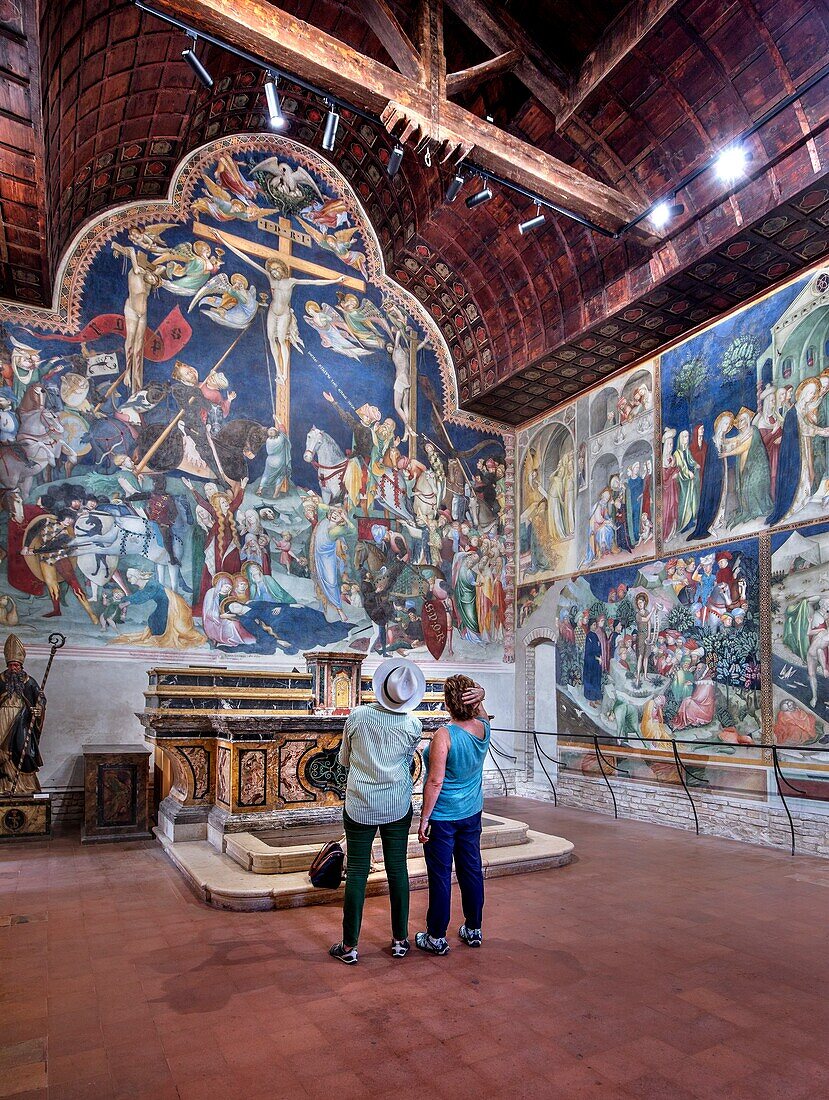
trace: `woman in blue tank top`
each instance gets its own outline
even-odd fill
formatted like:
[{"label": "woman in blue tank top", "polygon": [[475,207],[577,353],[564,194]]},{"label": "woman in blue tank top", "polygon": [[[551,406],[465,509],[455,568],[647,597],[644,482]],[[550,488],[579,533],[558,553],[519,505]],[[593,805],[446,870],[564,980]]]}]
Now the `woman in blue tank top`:
[{"label": "woman in blue tank top", "polygon": [[423,845],[429,885],[429,900],[426,931],[416,934],[416,946],[433,954],[444,955],[450,950],[446,937],[450,917],[452,865],[453,861],[462,899],[465,920],[459,931],[459,938],[470,947],[480,947],[482,943],[481,925],[484,894],[480,844],[483,801],[482,772],[490,740],[489,716],[483,706],[485,690],[468,677],[459,674],[445,681],[445,703],[453,721],[439,728],[424,753],[424,764],[428,768],[418,838]]}]

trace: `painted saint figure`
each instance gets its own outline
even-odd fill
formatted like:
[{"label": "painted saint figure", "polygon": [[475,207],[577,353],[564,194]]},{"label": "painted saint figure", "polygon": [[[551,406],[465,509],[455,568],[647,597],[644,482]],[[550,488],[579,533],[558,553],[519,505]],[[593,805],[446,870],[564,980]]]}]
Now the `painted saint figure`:
[{"label": "painted saint figure", "polygon": [[26,672],[23,666],[26,651],[16,634],[9,634],[4,646],[6,668],[0,676],[0,795],[13,793],[29,794],[41,791],[37,773],[43,763],[39,749],[38,725],[44,714],[46,703],[37,681]]},{"label": "painted saint figure", "polygon": [[758,428],[753,423],[753,412],[743,407],[738,413],[735,422],[737,435],[724,440],[720,449],[723,457],[737,456],[737,483],[738,509],[728,521],[731,526],[749,522],[769,512],[772,506],[770,492],[770,469],[768,455]]},{"label": "painted saint figure", "polygon": [[723,412],[715,419],[712,443],[707,448],[702,476],[700,496],[695,526],[688,536],[689,541],[708,538],[714,529],[725,522],[724,507],[727,496],[728,460],[723,451],[724,441],[727,434],[734,427],[734,418],[730,412]]},{"label": "painted saint figure", "polygon": [[583,673],[583,690],[585,698],[591,707],[598,708],[602,697],[602,676],[608,671],[610,659],[609,643],[605,629],[606,619],[601,615],[592,625],[585,639]]},{"label": "painted saint figure", "polygon": [[698,507],[700,488],[698,477],[699,468],[690,450],[690,433],[686,430],[679,432],[674,458],[677,469],[678,487],[679,491],[678,504],[677,531],[684,531],[694,523]]}]

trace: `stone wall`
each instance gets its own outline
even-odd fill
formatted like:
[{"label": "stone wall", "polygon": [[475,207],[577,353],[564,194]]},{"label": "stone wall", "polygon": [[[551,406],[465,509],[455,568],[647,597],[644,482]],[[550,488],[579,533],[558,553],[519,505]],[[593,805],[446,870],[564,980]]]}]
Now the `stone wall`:
[{"label": "stone wall", "polygon": [[[774,796],[767,802],[694,793],[693,798],[699,819],[700,837],[713,836],[787,850],[791,844],[791,835],[785,810],[780,799]],[[686,797],[682,792],[668,791],[662,787],[618,782],[612,783],[620,818],[628,818],[688,830],[694,830],[694,817]],[[821,804],[796,799],[788,801],[795,828],[796,853],[829,857],[829,814]],[[559,773],[554,778],[559,805],[613,815],[613,805],[609,791],[602,780]],[[522,781],[518,783],[517,794],[552,801],[552,790],[538,783]]]}]

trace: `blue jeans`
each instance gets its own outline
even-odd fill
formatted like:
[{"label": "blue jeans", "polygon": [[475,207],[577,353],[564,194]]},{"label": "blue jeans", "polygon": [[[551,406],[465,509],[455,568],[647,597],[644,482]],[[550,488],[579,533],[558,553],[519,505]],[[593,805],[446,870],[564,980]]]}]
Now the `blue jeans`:
[{"label": "blue jeans", "polygon": [[432,818],[429,838],[424,847],[424,855],[428,873],[429,903],[427,914],[427,932],[436,939],[445,937],[450,918],[451,902],[451,879],[453,856],[458,884],[460,889],[466,926],[471,929],[481,929],[484,889],[480,845],[483,815],[479,812],[469,817],[455,821],[437,821]]}]

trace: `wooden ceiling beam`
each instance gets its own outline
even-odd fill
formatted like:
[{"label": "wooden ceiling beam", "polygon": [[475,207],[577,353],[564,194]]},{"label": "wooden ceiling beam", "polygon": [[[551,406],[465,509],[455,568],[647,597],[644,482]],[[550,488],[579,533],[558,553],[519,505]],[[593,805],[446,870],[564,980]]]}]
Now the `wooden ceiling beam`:
[{"label": "wooden ceiling beam", "polygon": [[489,60],[448,75],[446,79],[446,90],[448,96],[456,95],[464,91],[472,90],[496,76],[512,71],[522,59],[523,55],[519,50],[515,49],[501,54]]},{"label": "wooden ceiling beam", "polygon": [[566,104],[571,82],[569,75],[548,56],[531,38],[520,24],[494,0],[446,0],[447,5],[458,17],[489,49],[498,55],[516,49],[523,55],[514,70],[516,75],[541,104],[555,117]]},{"label": "wooden ceiling beam", "polygon": [[556,123],[559,128],[566,122],[585,100],[677,4],[680,0],[632,0],[610,23],[598,43],[585,59],[571,90],[560,110],[556,112]]},{"label": "wooden ceiling beam", "polygon": [[412,79],[419,80],[422,76],[422,66],[420,54],[399,22],[393,10],[385,0],[357,0],[356,6],[359,13],[377,37],[401,73]]},{"label": "wooden ceiling beam", "polygon": [[[470,155],[481,167],[587,219],[613,233],[641,212],[642,207],[613,187],[599,181],[480,118],[448,99],[436,103],[427,82],[417,82],[373,59],[363,55],[331,35],[264,0],[153,0],[153,9],[249,53],[330,93],[380,116],[392,104],[400,107],[410,121],[434,142],[472,151]],[[438,0],[422,0],[432,10],[428,22],[430,36],[436,32],[435,19],[440,14]],[[442,42],[423,63],[427,77],[432,64],[442,62]]]}]

